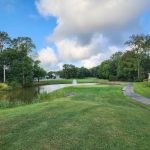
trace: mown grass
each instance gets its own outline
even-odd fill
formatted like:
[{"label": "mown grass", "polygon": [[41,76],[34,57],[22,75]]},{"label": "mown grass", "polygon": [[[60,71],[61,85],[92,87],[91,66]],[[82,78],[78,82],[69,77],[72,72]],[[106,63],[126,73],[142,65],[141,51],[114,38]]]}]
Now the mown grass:
[{"label": "mown grass", "polygon": [[[150,107],[139,103],[124,96],[123,95],[121,90],[122,86],[118,85],[117,86],[109,85],[99,85],[95,86],[90,86],[68,87],[43,96],[40,103],[9,109],[0,110],[0,149],[5,150],[27,150],[47,150],[54,149],[58,150],[63,149],[81,150],[85,149],[94,150],[100,149],[105,150],[149,150],[150,144]],[[65,96],[70,92],[74,93],[74,96]]]},{"label": "mown grass", "polygon": [[[38,82],[37,81],[33,83],[35,84],[33,85],[44,85],[59,84],[72,84],[72,83],[74,79],[63,79],[57,80],[53,79],[55,80],[46,80]],[[77,81],[77,83],[100,83],[98,82],[105,83],[109,81],[95,78],[86,78],[84,79],[76,79]]]},{"label": "mown grass", "polygon": [[139,94],[144,96],[150,98],[150,82],[136,82],[138,83],[134,83],[134,91]]},{"label": "mown grass", "polygon": [[8,100],[1,100],[0,103],[0,109],[13,108],[18,106],[25,105],[25,103],[17,101],[13,102],[12,102]]}]

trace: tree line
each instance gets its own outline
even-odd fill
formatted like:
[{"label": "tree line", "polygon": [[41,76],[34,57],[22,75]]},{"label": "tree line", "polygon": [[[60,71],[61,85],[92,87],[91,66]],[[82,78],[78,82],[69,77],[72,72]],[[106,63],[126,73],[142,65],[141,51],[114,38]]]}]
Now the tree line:
[{"label": "tree line", "polygon": [[34,61],[31,56],[31,53],[32,51],[35,47],[31,38],[27,37],[21,37],[13,38],[13,39],[9,37],[8,33],[4,32],[0,32],[0,82],[3,82],[4,75],[4,71],[6,71],[6,81],[13,84],[19,84],[23,86],[28,86],[32,84],[34,79],[34,78],[38,78],[45,75],[46,73],[46,71],[38,65],[41,63],[38,60]]},{"label": "tree line", "polygon": [[124,43],[129,47],[129,50],[127,50],[123,53],[124,52],[118,52],[112,55],[111,58],[103,62],[102,63],[101,65],[97,67],[97,75],[100,79],[101,78],[112,80],[134,81],[142,81],[148,77],[148,73],[150,72],[150,36],[141,34],[142,35],[132,35],[128,41]]},{"label": "tree line", "polygon": [[40,60],[34,60],[31,56],[33,49],[35,49],[35,46],[31,38],[27,37],[18,37],[13,39],[9,37],[8,33],[4,32],[0,32],[0,82],[3,82],[4,78],[4,70],[5,68],[7,82],[13,84],[14,83],[20,84],[23,86],[27,86],[32,85],[35,78],[39,81],[41,77],[48,76],[51,78],[53,73],[61,76],[59,77],[68,79],[77,78],[96,77],[102,79],[108,79],[112,81],[120,80],[123,81],[141,81],[146,78],[150,72],[150,36],[141,34],[142,35],[132,35],[129,39],[125,44],[130,48],[124,52],[117,52],[110,57],[109,59],[104,61],[99,65],[90,69],[83,67],[79,68],[71,64],[64,64],[62,71],[51,71],[48,73],[42,68],[40,66]]},{"label": "tree line", "polygon": [[124,52],[117,52],[110,57],[110,59],[104,61],[99,65],[90,69],[87,69],[83,67],[82,68],[74,67],[76,66],[70,64],[66,64],[63,66],[63,70],[58,72],[61,76],[61,77],[69,79],[70,78],[79,78],[92,77],[96,77],[102,79],[108,79],[112,81],[120,80],[123,81],[142,81],[148,77],[148,73],[150,73],[150,36],[141,34],[142,35],[132,35],[129,40],[124,43],[130,48]]}]

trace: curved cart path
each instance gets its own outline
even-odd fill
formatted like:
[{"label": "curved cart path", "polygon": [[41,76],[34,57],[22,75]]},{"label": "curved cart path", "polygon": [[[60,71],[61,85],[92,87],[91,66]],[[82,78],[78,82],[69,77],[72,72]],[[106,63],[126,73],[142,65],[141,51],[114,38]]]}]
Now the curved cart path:
[{"label": "curved cart path", "polygon": [[138,94],[134,93],[133,86],[132,82],[131,84],[130,82],[127,87],[126,85],[125,89],[124,87],[123,90],[124,95],[129,97],[139,102],[143,103],[147,105],[150,105],[150,98],[147,98]]}]

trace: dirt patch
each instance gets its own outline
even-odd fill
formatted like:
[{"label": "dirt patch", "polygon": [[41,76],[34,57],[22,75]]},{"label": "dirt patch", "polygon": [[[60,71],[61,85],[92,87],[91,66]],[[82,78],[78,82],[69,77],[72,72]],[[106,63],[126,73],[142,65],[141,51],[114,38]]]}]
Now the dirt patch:
[{"label": "dirt patch", "polygon": [[65,93],[66,98],[67,97],[70,97],[75,96],[75,93],[73,92],[67,92],[69,93]]}]

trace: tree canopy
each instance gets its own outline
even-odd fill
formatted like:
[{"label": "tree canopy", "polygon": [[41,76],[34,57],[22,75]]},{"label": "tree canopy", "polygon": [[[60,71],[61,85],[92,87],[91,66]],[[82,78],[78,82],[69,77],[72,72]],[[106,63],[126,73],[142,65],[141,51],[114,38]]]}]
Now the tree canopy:
[{"label": "tree canopy", "polygon": [[37,78],[38,82],[40,78],[45,76],[46,74],[50,77],[52,77],[53,73],[60,75],[60,77],[68,79],[77,78],[95,77],[112,80],[135,81],[141,81],[147,77],[150,70],[150,36],[141,34],[139,35],[132,35],[129,39],[125,44],[130,48],[124,52],[117,52],[110,57],[109,59],[104,61],[99,65],[90,69],[83,67],[79,68],[71,64],[64,64],[62,70],[55,72],[51,71],[47,74],[45,70],[40,67],[40,61],[34,60],[31,56],[32,51],[35,47],[35,46],[31,38],[27,37],[19,37],[12,39],[9,36],[6,32],[0,32],[0,81],[3,82],[3,69],[5,65],[9,68],[6,72],[6,76],[7,82],[11,83],[12,82],[16,82],[24,86],[32,84],[33,80]]},{"label": "tree canopy", "polygon": [[22,85],[23,86],[31,85],[34,79],[34,77],[38,77],[43,76],[44,72],[45,73],[44,69],[43,69],[38,66],[40,62],[34,61],[30,56],[30,54],[35,47],[35,46],[33,43],[31,38],[27,37],[20,37],[13,39],[10,38],[6,32],[0,32],[0,81],[3,81],[3,69],[4,65],[8,67],[10,69],[6,70],[6,81],[10,83],[14,82]]}]

